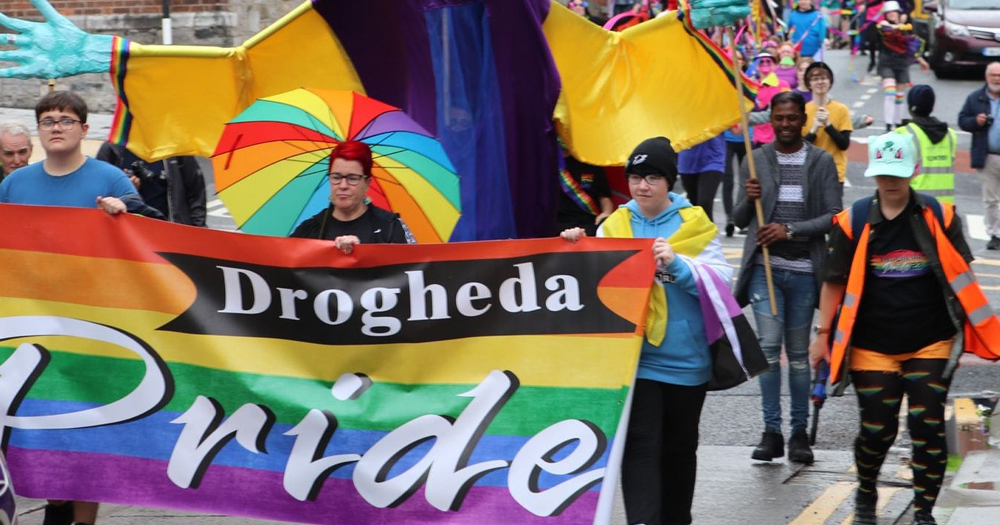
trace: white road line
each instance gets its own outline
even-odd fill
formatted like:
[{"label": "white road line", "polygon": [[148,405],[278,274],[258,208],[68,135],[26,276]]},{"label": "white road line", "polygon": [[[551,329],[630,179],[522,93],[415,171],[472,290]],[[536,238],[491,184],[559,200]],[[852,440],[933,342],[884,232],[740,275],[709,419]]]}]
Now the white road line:
[{"label": "white road line", "polygon": [[216,217],[226,218],[230,218],[231,216],[222,201],[218,199],[215,199],[207,203],[207,214]]},{"label": "white road line", "polygon": [[860,108],[864,106],[865,104],[864,102],[858,101],[860,102],[855,102],[852,107],[855,108]]},{"label": "white road line", "polygon": [[869,100],[871,97],[871,95],[867,94],[859,96],[860,100]]},{"label": "white road line", "polygon": [[968,214],[964,214],[964,220],[968,226],[969,236],[971,238],[979,240],[989,240],[990,236],[987,234],[984,222],[984,215]]},{"label": "white road line", "polygon": [[880,90],[877,88],[871,88],[867,90],[866,93],[871,94],[877,93]]}]

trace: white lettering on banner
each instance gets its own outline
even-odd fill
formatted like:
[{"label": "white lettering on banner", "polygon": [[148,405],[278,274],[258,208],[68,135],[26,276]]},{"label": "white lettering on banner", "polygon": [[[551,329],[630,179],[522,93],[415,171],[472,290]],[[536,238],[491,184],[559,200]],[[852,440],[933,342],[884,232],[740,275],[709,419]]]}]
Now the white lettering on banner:
[{"label": "white lettering on banner", "polygon": [[[334,413],[312,409],[286,435],[295,437],[284,472],[283,487],[288,494],[301,501],[314,500],[326,479],[338,468],[354,463],[353,484],[358,493],[374,507],[392,507],[403,503],[423,485],[425,500],[440,511],[458,511],[474,483],[486,474],[509,467],[508,490],[521,506],[539,516],[557,515],[602,478],[606,469],[587,470],[602,456],[608,440],[599,428],[585,421],[561,420],[530,438],[511,461],[499,459],[472,464],[468,463],[486,430],[520,386],[518,378],[511,372],[492,371],[478,386],[459,396],[472,398],[456,419],[437,415],[422,415],[392,430],[362,454],[323,455],[339,426]],[[151,415],[165,406],[173,394],[172,375],[154,350],[142,341],[115,328],[75,319],[43,316],[0,317],[0,340],[47,336],[67,336],[113,343],[138,354],[146,365],[143,378],[132,392],[109,404],[77,412],[39,416],[15,416],[18,405],[47,366],[50,356],[43,346],[23,343],[0,366],[0,424],[2,429],[72,429],[124,423]],[[199,394],[186,412],[171,422],[184,425],[166,468],[168,477],[178,488],[196,489],[219,451],[234,438],[242,448],[255,454],[266,453],[264,445],[276,418],[268,407],[247,402],[227,418],[219,402]],[[371,378],[362,373],[341,375],[330,394],[343,401],[355,401],[372,386]],[[376,311],[392,307],[398,290],[375,287],[361,304]],[[433,444],[416,464],[390,477],[393,468],[416,447],[433,439]],[[554,475],[571,477],[544,491],[537,482],[542,471]],[[552,460],[559,451],[575,443],[574,450],[560,460]],[[253,274],[228,273],[236,281],[243,274],[251,284],[255,282]],[[531,273],[524,269],[516,280],[522,285]],[[560,304],[571,309],[573,300],[567,293]],[[525,293],[519,304],[527,308],[533,300]],[[242,300],[229,305],[242,307]]]},{"label": "white lettering on banner", "polygon": [[311,409],[299,424],[284,434],[297,437],[289,457],[283,479],[283,486],[287,493],[300,501],[315,500],[326,478],[339,467],[358,461],[362,457],[357,454],[343,454],[326,457],[320,457],[335,433],[338,424],[336,418],[331,412]]},{"label": "white lettering on banner", "polygon": [[[410,294],[410,314],[409,321],[421,321],[431,319],[449,319],[447,311],[447,292],[443,286],[436,284],[425,285],[423,272],[414,271],[405,272],[408,277]],[[426,297],[429,292],[432,305],[432,314],[429,318],[427,314]]]},{"label": "white lettering on banner", "polygon": [[[265,279],[255,272],[245,269],[217,266],[223,273],[225,296],[224,308],[219,313],[246,314],[258,314],[264,312],[270,306],[271,298],[271,292]],[[253,302],[249,309],[244,309],[241,279],[241,275],[246,277],[251,285]]]},{"label": "white lettering on banner", "polygon": [[[353,303],[350,297],[347,293],[340,290],[331,289],[319,293],[314,300],[314,312],[321,321],[329,325],[336,325],[344,323],[349,319],[353,312]],[[336,300],[336,309],[337,315],[334,319],[330,317],[330,296],[335,296]],[[229,292],[227,288],[227,297]]]},{"label": "white lettering on banner", "polygon": [[114,328],[82,320],[51,316],[16,316],[0,318],[0,341],[18,338],[45,336],[66,336],[99,341],[115,345],[139,356],[146,368],[140,383],[127,395],[109,404],[69,413],[32,416],[14,416],[20,397],[29,389],[48,363],[48,353],[38,344],[21,344],[0,368],[0,429],[6,437],[8,428],[29,429],[73,429],[109,425],[141,418],[162,408],[173,394],[172,378],[159,356],[145,343],[131,335]]},{"label": "white lettering on banner", "polygon": [[[551,293],[544,300],[544,308],[553,312],[566,310],[577,311],[582,309],[579,281],[572,275],[555,275],[548,278],[541,284],[537,282],[533,263],[513,264],[518,276],[508,278],[501,283],[495,297],[490,287],[478,282],[461,283],[455,294],[455,310],[463,317],[479,317],[492,308],[494,298],[504,310],[510,313],[527,313],[541,310],[538,294],[540,285]],[[255,315],[267,312],[271,305],[274,294],[271,286],[263,276],[253,270],[224,266],[215,266],[223,272],[224,302],[218,313],[242,315]],[[371,337],[386,337],[398,334],[402,328],[402,319],[389,315],[376,315],[389,312],[397,307],[402,289],[379,287],[365,290],[357,300],[357,307],[363,310],[361,333]],[[405,319],[413,322],[451,319],[448,310],[448,289],[441,284],[425,283],[424,271],[406,271],[409,312]],[[322,322],[329,325],[339,325],[348,321],[354,313],[355,299],[345,290],[333,288],[317,292],[312,301],[314,315]],[[281,319],[299,320],[298,301],[307,301],[310,293],[306,290],[275,287],[278,297]]]},{"label": "white lettering on banner", "polygon": [[295,290],[279,287],[278,289],[281,305],[281,313],[280,318],[294,320],[299,320],[296,313],[296,309],[295,300],[303,300],[308,298],[308,293],[303,290]]},{"label": "white lettering on banner", "polygon": [[486,285],[476,282],[473,282],[465,284],[459,288],[456,298],[456,307],[463,316],[470,317],[475,317],[486,313],[492,306],[491,304],[486,304],[482,307],[478,308],[472,303],[475,301],[487,300],[491,298],[490,291]]},{"label": "white lettering on banner", "polygon": [[267,434],[274,423],[275,416],[268,408],[253,404],[244,404],[222,423],[223,408],[216,400],[199,395],[188,410],[170,423],[185,425],[175,445],[168,463],[167,474],[173,483],[182,488],[197,488],[209,465],[219,451],[234,437],[243,448],[254,453],[265,452],[264,442]]},{"label": "white lettering on banner", "polygon": [[523,263],[514,265],[518,270],[518,277],[507,278],[501,285],[499,297],[501,306],[509,312],[532,312],[540,309],[537,302],[537,295],[535,285],[534,268],[532,263]]},{"label": "white lettering on banner", "polygon": [[[496,460],[468,466],[468,459],[486,429],[520,384],[513,374],[493,371],[474,390],[460,395],[474,398],[454,423],[442,416],[430,415],[419,417],[397,428],[378,441],[364,456],[354,470],[354,481],[357,491],[373,506],[385,508],[397,505],[418,489],[421,481],[426,477],[425,497],[430,504],[442,511],[457,510],[472,484],[480,477],[491,471],[507,467],[507,461]],[[417,464],[391,479],[387,479],[388,472],[409,450],[430,439],[435,439],[434,445]]]},{"label": "white lettering on banner", "polygon": [[[577,497],[594,485],[600,482],[604,474],[604,468],[586,472],[600,457],[608,445],[602,432],[588,422],[576,420],[564,420],[550,426],[534,436],[520,449],[512,462],[508,476],[508,487],[513,498],[526,509],[539,516],[559,515]],[[556,475],[579,475],[546,490],[540,490],[537,483],[541,470]],[[552,457],[559,451],[575,441],[577,445],[568,456],[558,461],[552,461]]]}]

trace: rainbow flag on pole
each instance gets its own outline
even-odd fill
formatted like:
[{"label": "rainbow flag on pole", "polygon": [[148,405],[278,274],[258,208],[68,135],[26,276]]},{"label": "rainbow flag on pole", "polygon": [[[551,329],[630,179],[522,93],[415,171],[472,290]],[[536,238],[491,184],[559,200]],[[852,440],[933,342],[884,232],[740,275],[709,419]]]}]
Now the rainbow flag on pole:
[{"label": "rainbow flag on pole", "polygon": [[589,239],[573,244],[557,239],[401,246],[361,245],[348,257],[325,241],[239,235],[90,210],[0,205],[0,347],[0,430],[17,493],[36,498],[71,499],[174,508],[309,523],[589,523],[608,514],[621,452],[623,413],[638,358],[653,266],[650,240]]}]

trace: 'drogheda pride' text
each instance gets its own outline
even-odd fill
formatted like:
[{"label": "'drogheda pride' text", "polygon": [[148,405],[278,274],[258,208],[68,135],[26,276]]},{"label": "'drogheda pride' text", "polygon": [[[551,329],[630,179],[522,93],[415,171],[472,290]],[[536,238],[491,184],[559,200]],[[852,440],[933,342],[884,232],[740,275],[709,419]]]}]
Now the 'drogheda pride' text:
[{"label": "'drogheda pride' text", "polygon": [[192,306],[160,329],[171,331],[206,334],[260,336],[332,344],[420,342],[476,336],[630,332],[635,326],[608,309],[598,298],[598,282],[608,271],[636,252],[632,251],[581,252],[503,259],[428,262],[364,268],[310,268],[290,269],[175,254],[160,254],[187,274],[198,290]]},{"label": "'drogheda pride' text", "polygon": [[[353,487],[372,507],[385,508],[399,505],[422,489],[427,503],[442,511],[458,511],[476,480],[487,473],[507,468],[507,489],[514,500],[536,516],[553,516],[562,512],[582,494],[603,479],[605,468],[593,468],[608,446],[606,435],[592,422],[573,419],[558,421],[530,437],[511,457],[474,463],[469,459],[490,424],[520,386],[516,375],[508,371],[491,371],[476,388],[459,395],[470,400],[457,418],[426,414],[410,420],[388,432],[367,449],[326,456],[327,445],[337,439],[338,417],[329,410],[310,409],[299,423],[283,434],[293,442],[283,471],[283,490],[301,502],[314,500],[328,477],[337,469],[353,464]],[[134,389],[118,400],[73,412],[38,415],[17,415],[18,404],[48,366],[52,356],[41,344],[23,343],[0,365],[0,428],[5,444],[12,429],[39,430],[83,429],[130,422],[152,416],[168,404],[175,391],[171,372],[154,349],[139,338],[115,328],[82,320],[50,316],[0,317],[0,341],[30,337],[62,336],[92,340],[114,345],[138,356],[144,364],[143,376]],[[251,454],[269,454],[264,445],[274,425],[275,415],[265,404],[245,403],[227,416],[218,401],[198,394],[188,409],[170,423],[183,425],[166,467],[167,478],[178,487],[196,491],[217,454],[231,440]],[[372,384],[364,374],[344,374],[330,390],[338,399],[354,401]],[[434,442],[421,458],[401,472],[395,468],[419,443]],[[559,481],[543,489],[538,482],[542,475],[556,476]]]}]

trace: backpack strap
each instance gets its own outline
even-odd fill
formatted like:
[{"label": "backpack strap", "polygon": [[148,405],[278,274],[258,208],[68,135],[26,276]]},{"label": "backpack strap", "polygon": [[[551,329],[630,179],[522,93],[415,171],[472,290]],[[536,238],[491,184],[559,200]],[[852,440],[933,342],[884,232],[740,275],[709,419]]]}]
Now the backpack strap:
[{"label": "backpack strap", "polygon": [[931,208],[943,230],[949,226],[945,224],[943,209],[941,203],[935,198],[933,196],[917,193],[917,198],[919,202]]},{"label": "backpack strap", "polygon": [[855,250],[856,250],[861,233],[868,220],[870,209],[874,199],[873,197],[867,197],[854,202],[851,209],[851,235]]}]

